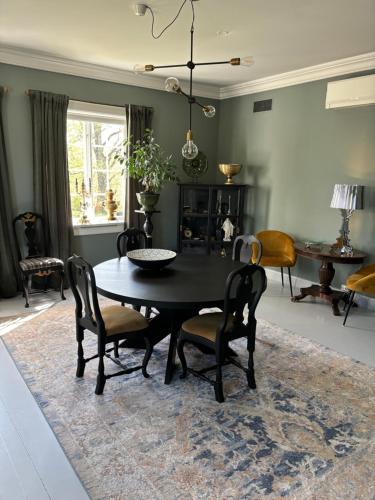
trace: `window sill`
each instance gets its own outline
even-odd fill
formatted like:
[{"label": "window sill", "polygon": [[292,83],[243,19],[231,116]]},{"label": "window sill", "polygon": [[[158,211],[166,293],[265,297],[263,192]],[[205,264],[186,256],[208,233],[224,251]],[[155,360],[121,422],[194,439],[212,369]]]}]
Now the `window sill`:
[{"label": "window sill", "polygon": [[110,221],[105,222],[88,224],[80,224],[82,225],[77,224],[73,225],[74,236],[81,236],[101,234],[112,233],[119,233],[123,228],[124,222],[120,220],[115,220],[117,221],[109,222]]}]

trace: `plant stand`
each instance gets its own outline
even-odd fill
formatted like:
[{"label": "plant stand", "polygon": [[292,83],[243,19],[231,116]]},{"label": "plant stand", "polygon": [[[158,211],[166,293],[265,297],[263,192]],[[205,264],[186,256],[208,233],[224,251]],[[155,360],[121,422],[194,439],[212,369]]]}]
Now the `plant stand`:
[{"label": "plant stand", "polygon": [[144,215],[145,219],[143,226],[143,229],[146,235],[146,248],[152,248],[152,235],[154,227],[152,222],[152,218],[153,214],[161,212],[157,210],[148,212],[146,212],[142,210],[135,210],[135,213]]}]

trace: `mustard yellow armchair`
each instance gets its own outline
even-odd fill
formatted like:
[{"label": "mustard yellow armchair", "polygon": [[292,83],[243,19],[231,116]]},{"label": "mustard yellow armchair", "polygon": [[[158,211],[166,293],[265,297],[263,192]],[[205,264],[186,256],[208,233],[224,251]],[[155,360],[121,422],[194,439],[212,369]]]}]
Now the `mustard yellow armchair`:
[{"label": "mustard yellow armchair", "polygon": [[[294,247],[294,240],[287,234],[280,231],[272,230],[264,230],[256,234],[256,238],[261,242],[262,248],[262,256],[258,265],[265,267],[281,267],[282,286],[284,286],[284,277],[283,268],[286,267],[288,271],[290,290],[291,296],[293,296],[293,292],[290,269],[290,268],[295,266],[297,256]],[[256,263],[256,248],[253,247],[252,263]]]},{"label": "mustard yellow armchair", "polygon": [[363,293],[369,295],[375,295],[375,264],[370,264],[372,265],[365,266],[361,268],[353,274],[348,277],[346,283],[346,287],[350,290],[349,301],[346,312],[343,324],[345,326],[348,315],[351,308],[353,304],[355,293]]}]

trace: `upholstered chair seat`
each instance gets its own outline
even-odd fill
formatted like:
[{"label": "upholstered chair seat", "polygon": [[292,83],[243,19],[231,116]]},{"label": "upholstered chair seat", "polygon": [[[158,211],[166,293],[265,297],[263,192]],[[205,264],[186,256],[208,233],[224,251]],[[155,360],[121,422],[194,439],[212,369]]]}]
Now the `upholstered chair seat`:
[{"label": "upholstered chair seat", "polygon": [[[295,266],[297,257],[294,246],[294,240],[287,234],[283,232],[274,230],[264,230],[256,234],[256,238],[261,242],[262,248],[262,256],[258,264],[264,267],[280,267],[281,269],[282,285],[284,286],[284,279],[283,268],[286,267],[288,272],[291,297],[293,293],[290,268]],[[253,249],[252,262],[257,263],[257,250],[254,246]]]},{"label": "upholstered chair seat", "polygon": [[[184,322],[182,326],[182,330],[187,333],[191,335],[195,335],[206,339],[212,342],[216,342],[216,337],[217,331],[220,326],[224,320],[224,313],[220,312],[213,313],[209,313],[195,316]],[[228,317],[228,322],[226,326],[225,333],[228,334],[233,326],[233,316]]]},{"label": "upholstered chair seat", "polygon": [[35,258],[24,259],[18,262],[22,271],[37,271],[46,269],[59,268],[64,268],[64,262],[58,258],[48,257],[39,257]]},{"label": "upholstered chair seat", "polygon": [[350,290],[349,301],[346,312],[343,324],[344,326],[346,324],[347,318],[350,310],[353,304],[354,300],[355,293],[360,293],[368,295],[375,295],[375,264],[371,264],[361,268],[357,271],[348,277],[346,281],[346,287]]},{"label": "upholstered chair seat", "polygon": [[101,314],[104,322],[106,335],[109,336],[124,333],[140,331],[148,328],[149,323],[141,313],[135,310],[117,305],[112,305],[101,308]]}]

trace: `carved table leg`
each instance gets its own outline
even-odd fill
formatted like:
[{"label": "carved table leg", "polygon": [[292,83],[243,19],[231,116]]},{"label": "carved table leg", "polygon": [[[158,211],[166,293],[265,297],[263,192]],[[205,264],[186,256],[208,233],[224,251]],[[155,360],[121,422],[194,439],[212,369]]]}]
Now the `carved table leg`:
[{"label": "carved table leg", "polygon": [[345,294],[344,292],[332,290],[331,285],[335,272],[332,262],[322,261],[319,272],[320,281],[320,285],[312,285],[309,287],[300,289],[300,295],[292,297],[291,301],[295,302],[301,300],[307,296],[319,297],[327,301],[331,304],[334,316],[340,316],[340,313],[338,305],[340,301],[345,301]]}]

